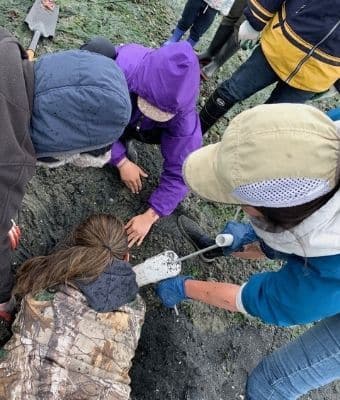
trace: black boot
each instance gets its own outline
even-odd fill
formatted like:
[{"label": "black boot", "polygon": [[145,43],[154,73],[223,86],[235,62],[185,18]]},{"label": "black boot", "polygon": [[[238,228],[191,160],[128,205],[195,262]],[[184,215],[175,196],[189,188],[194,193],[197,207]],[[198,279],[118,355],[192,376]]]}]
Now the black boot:
[{"label": "black boot", "polygon": [[213,56],[209,51],[209,49],[204,52],[200,54],[197,55],[200,64],[203,65],[205,65],[211,62]]},{"label": "black boot", "polygon": [[208,49],[203,53],[199,55],[198,56],[199,62],[203,64],[211,62],[213,57],[220,51],[223,46],[228,40],[230,36],[233,32],[234,30],[233,26],[225,25],[220,24],[210,44]]},{"label": "black boot", "polygon": [[219,66],[216,62],[214,58],[210,63],[201,68],[201,76],[202,76],[204,80],[209,80],[219,68]]},{"label": "black boot", "polygon": [[[215,241],[205,234],[198,224],[189,218],[183,215],[178,218],[178,226],[181,232],[186,239],[198,250],[214,245]],[[224,256],[222,248],[216,248],[200,255],[199,256],[203,261],[209,263],[213,261],[216,257],[220,257]]]},{"label": "black boot", "polygon": [[203,135],[226,113],[234,104],[234,102],[227,101],[218,94],[218,89],[216,89],[213,94],[212,94],[204,105],[200,112],[200,120],[201,124],[202,134]]},{"label": "black boot", "polygon": [[232,57],[239,48],[239,46],[235,32],[225,43],[209,64],[205,65],[201,70],[201,75],[202,73],[203,78],[207,80],[211,78],[214,74],[228,59]]}]

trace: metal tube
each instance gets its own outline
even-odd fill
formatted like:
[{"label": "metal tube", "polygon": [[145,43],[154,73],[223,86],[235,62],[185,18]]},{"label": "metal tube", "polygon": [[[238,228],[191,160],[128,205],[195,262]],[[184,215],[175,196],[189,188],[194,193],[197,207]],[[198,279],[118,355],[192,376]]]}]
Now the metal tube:
[{"label": "metal tube", "polygon": [[190,259],[196,256],[206,252],[217,248],[219,247],[221,247],[216,244],[213,245],[208,247],[197,251],[190,254],[182,257],[178,259],[177,259],[173,262],[180,262],[184,261],[188,259]]}]

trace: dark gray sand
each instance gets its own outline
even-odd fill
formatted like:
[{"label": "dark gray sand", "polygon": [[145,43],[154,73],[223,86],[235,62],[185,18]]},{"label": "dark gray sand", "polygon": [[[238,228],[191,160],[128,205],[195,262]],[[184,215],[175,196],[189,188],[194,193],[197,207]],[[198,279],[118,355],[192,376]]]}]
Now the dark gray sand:
[{"label": "dark gray sand", "polygon": [[[131,372],[133,400],[216,400],[243,399],[247,375],[262,357],[299,334],[303,329],[280,329],[270,326],[197,303],[189,303],[179,306],[179,315],[162,307],[150,286],[142,291],[147,307],[146,321]],[[23,240],[13,259],[14,269],[28,257],[47,253],[73,226],[92,213],[109,212],[121,217],[124,221],[145,210],[148,197],[157,184],[163,161],[156,145],[138,145],[139,158],[149,177],[140,195],[132,195],[120,181],[116,170],[108,167],[101,170],[89,169],[83,170],[68,166],[55,170],[38,169],[29,186],[19,221],[23,229]],[[117,43],[138,42],[155,46],[165,40],[184,2],[146,1],[94,1],[60,0],[61,10],[55,41],[44,41],[40,47],[40,53],[79,46],[83,41],[95,34],[105,35]],[[136,264],[165,250],[173,250],[181,256],[194,250],[184,240],[177,227],[177,215],[184,214],[194,218],[211,234],[218,233],[225,220],[234,216],[234,208],[215,205],[190,195],[171,217],[161,220],[154,228],[141,247],[132,249],[132,263]],[[182,272],[201,278],[242,283],[253,273],[268,268],[276,268],[276,264],[261,262],[246,262],[229,258],[222,259],[212,264],[204,264],[197,258],[184,263]],[[26,46],[30,36],[22,22],[31,3],[27,0],[10,0],[0,3],[0,24],[15,33]],[[233,109],[209,135],[206,142],[216,142],[230,119],[242,110],[261,103],[268,95],[268,90],[254,96]],[[203,85],[201,103],[216,87],[216,83],[229,75],[249,55],[243,52],[234,56],[213,81]],[[335,400],[340,398],[340,384],[333,384],[304,397],[304,399]],[[325,111],[335,105],[340,99],[333,99],[314,104]],[[213,31],[213,27],[199,48],[203,49]]]}]

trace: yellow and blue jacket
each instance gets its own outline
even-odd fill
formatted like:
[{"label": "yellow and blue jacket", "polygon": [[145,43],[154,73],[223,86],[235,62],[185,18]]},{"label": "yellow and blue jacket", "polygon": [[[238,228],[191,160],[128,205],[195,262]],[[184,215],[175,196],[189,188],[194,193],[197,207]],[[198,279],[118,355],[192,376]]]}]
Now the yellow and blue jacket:
[{"label": "yellow and blue jacket", "polygon": [[329,89],[340,77],[340,0],[248,0],[248,5],[244,12],[248,21],[255,30],[262,31],[260,42],[263,51],[267,60],[279,78],[291,86],[300,89],[318,93]]}]

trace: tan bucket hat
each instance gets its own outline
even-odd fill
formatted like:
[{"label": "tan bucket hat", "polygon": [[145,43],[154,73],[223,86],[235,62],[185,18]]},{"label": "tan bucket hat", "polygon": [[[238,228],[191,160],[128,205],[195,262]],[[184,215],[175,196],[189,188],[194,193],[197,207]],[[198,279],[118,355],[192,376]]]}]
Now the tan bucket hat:
[{"label": "tan bucket hat", "polygon": [[311,106],[299,104],[274,104],[258,106],[243,112],[231,121],[220,143],[209,145],[190,154],[184,163],[183,174],[187,185],[196,193],[209,200],[232,204],[247,204],[268,207],[290,207],[306,203],[329,192],[335,187],[338,177],[338,162],[340,151],[340,142],[335,123],[322,112]]},{"label": "tan bucket hat", "polygon": [[137,105],[140,111],[147,117],[155,121],[160,122],[166,122],[173,118],[175,114],[168,112],[163,111],[149,103],[148,101],[143,98],[139,96],[138,95],[137,101]]}]

